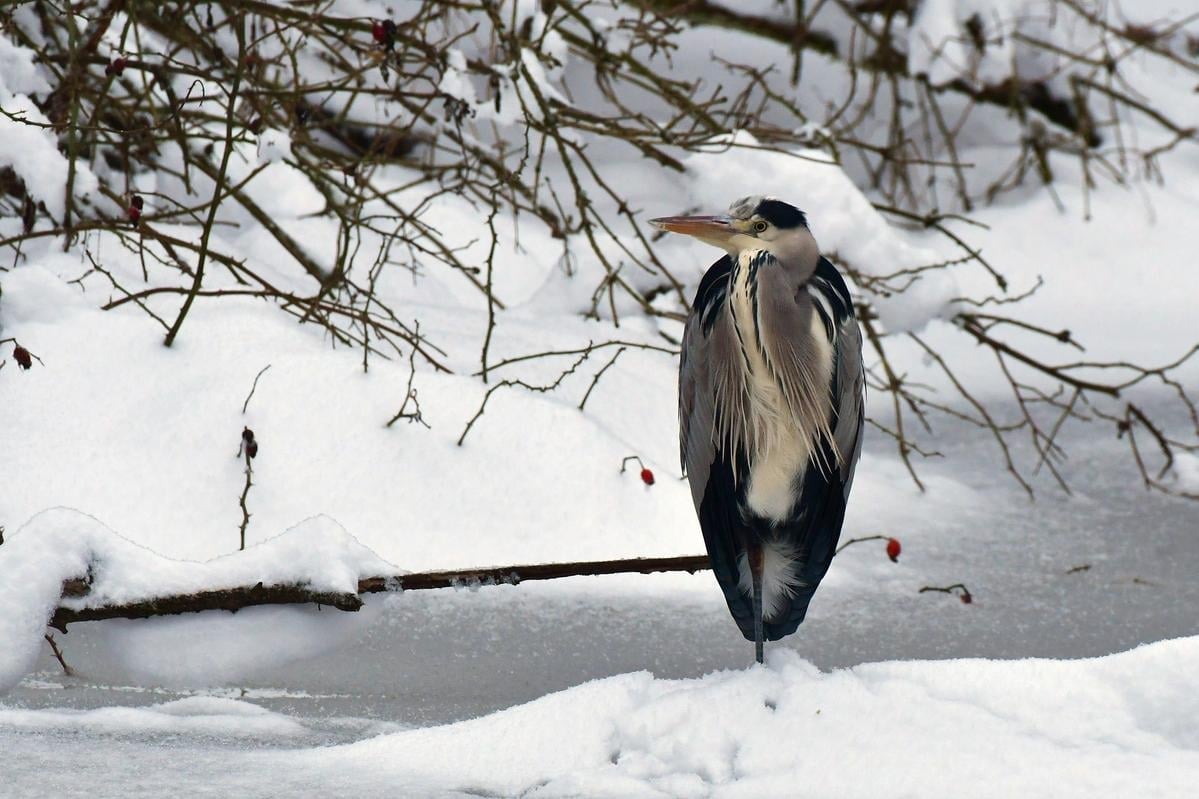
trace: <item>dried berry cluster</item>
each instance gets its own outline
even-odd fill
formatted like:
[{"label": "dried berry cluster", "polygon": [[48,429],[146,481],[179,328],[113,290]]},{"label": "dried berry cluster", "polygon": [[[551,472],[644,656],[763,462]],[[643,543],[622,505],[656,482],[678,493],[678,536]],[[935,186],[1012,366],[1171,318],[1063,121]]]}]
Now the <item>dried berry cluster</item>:
[{"label": "dried berry cluster", "polygon": [[252,430],[247,425],[243,430],[241,436],[241,443],[239,447],[239,456],[244,455],[247,459],[251,459],[255,458],[258,452],[258,443]]}]

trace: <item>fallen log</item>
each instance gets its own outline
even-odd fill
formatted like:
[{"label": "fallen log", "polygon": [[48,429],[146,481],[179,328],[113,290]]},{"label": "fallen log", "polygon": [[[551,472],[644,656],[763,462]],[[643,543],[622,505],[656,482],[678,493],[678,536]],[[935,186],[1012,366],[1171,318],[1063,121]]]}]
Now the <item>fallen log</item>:
[{"label": "fallen log", "polygon": [[328,606],[347,611],[357,611],[362,607],[363,601],[354,593],[316,592],[294,585],[265,586],[260,583],[250,587],[237,587],[183,595],[163,596],[132,603],[79,608],[58,607],[48,625],[65,633],[67,624],[78,622],[120,618],[134,619],[215,610],[235,611],[251,606],[313,603],[322,606]]},{"label": "fallen log", "polygon": [[[565,577],[685,571],[691,573],[710,568],[707,555],[684,556],[522,565],[461,570],[427,572],[362,578],[358,584],[358,593],[318,592],[296,585],[255,585],[215,590],[183,595],[164,596],[131,603],[78,608],[58,607],[48,625],[65,633],[69,623],[120,618],[135,619],[216,610],[235,612],[243,608],[263,605],[314,604],[351,612],[359,610],[363,604],[360,594],[505,584],[514,585],[526,581],[556,579]],[[89,594],[90,584],[85,579],[72,579],[64,583],[64,596],[79,598]]]}]

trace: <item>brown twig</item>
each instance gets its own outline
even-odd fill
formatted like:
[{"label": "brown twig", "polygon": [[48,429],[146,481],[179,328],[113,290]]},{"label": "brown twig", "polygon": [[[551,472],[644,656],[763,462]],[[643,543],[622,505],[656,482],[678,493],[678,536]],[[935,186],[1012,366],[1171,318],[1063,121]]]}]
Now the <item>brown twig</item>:
[{"label": "brown twig", "polygon": [[963,583],[957,583],[944,587],[930,586],[925,586],[919,589],[918,593],[937,592],[958,596],[960,600],[963,604],[972,604],[973,600],[973,595]]},{"label": "brown twig", "polygon": [[[220,165],[214,176],[214,191],[200,239],[199,251],[192,286],[174,322],[165,337],[164,344],[168,347],[172,346],[197,293],[201,288],[208,251],[209,241],[222,195],[226,188],[225,177],[233,149],[234,127],[236,123],[235,109],[243,71],[239,68],[233,71],[232,83],[228,96],[224,144]],[[237,57],[240,64],[245,59],[245,42],[244,21],[240,15],[234,19],[234,28],[238,45]],[[196,160],[196,166],[202,165],[202,160]]]},{"label": "brown twig", "polygon": [[75,671],[66,663],[64,656],[60,648],[57,644],[54,637],[51,633],[45,633],[44,637],[49,645],[54,656],[62,668],[65,675],[71,677],[76,675]]},{"label": "brown twig", "polygon": [[891,536],[878,534],[874,535],[851,538],[841,543],[833,554],[837,554],[851,545],[863,542],[879,540],[886,541],[890,540]]},{"label": "brown twig", "polygon": [[251,458],[247,450],[244,455],[245,465],[245,480],[242,492],[239,499],[239,506],[242,512],[242,519],[239,526],[239,551],[244,551],[246,543],[246,532],[250,519],[251,515],[248,510],[247,503],[248,494],[252,485],[252,475],[253,471],[250,462]]},{"label": "brown twig", "polygon": [[243,404],[242,414],[245,415],[248,405],[254,394],[260,377],[268,370],[272,367],[269,363],[259,371],[254,379],[251,389]]},{"label": "brown twig", "polygon": [[695,572],[710,569],[707,555],[684,556],[520,565],[366,577],[359,580],[356,593],[315,592],[298,585],[265,585],[261,582],[251,587],[234,587],[191,594],[159,597],[130,603],[80,607],[58,607],[49,625],[65,632],[67,624],[117,618],[140,618],[215,610],[236,611],[250,606],[313,603],[346,611],[358,611],[363,604],[358,594],[437,589],[481,585],[515,585],[523,582],[581,576],[670,572]]}]

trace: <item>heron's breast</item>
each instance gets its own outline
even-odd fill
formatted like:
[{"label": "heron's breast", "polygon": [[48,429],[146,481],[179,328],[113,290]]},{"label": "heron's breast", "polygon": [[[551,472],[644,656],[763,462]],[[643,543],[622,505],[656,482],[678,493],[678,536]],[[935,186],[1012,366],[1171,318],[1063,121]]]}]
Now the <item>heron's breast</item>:
[{"label": "heron's breast", "polygon": [[740,342],[748,368],[750,446],[748,481],[746,499],[749,509],[757,515],[778,521],[788,518],[798,497],[799,478],[806,468],[811,454],[813,431],[806,429],[801,420],[796,418],[761,349],[760,342],[769,331],[758,331],[758,316],[754,301],[751,273],[743,266],[734,273],[730,300]]}]

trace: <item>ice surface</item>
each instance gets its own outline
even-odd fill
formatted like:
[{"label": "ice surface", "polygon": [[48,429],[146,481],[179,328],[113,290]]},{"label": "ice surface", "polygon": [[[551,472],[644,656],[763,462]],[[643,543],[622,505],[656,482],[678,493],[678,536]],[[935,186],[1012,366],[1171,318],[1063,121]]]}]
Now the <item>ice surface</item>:
[{"label": "ice surface", "polygon": [[194,734],[244,737],[251,738],[289,736],[305,732],[305,728],[295,720],[248,702],[228,698],[196,696],[162,703],[146,707],[113,707],[82,711],[39,711],[0,707],[0,729],[29,730],[58,730],[110,734]]}]

